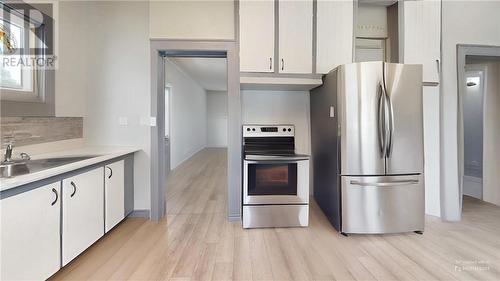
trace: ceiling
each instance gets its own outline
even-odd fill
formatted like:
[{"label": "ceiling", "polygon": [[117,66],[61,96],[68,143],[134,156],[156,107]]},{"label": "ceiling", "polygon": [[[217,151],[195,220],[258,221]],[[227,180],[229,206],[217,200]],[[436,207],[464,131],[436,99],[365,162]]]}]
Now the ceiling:
[{"label": "ceiling", "polygon": [[168,59],[174,63],[188,75],[199,83],[205,90],[212,91],[227,91],[227,71],[226,58],[206,58],[184,57],[172,57]]}]

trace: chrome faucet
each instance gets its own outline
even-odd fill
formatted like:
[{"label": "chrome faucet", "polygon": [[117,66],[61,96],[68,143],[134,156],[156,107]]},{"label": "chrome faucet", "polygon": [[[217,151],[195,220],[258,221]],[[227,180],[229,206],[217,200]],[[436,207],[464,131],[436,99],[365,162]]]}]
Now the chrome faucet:
[{"label": "chrome faucet", "polygon": [[8,144],[6,148],[6,150],[4,158],[4,162],[11,162],[12,160],[12,154],[13,146],[12,144]]},{"label": "chrome faucet", "polygon": [[20,155],[21,159],[27,161],[31,160],[31,159],[30,155],[24,152],[20,153]]}]

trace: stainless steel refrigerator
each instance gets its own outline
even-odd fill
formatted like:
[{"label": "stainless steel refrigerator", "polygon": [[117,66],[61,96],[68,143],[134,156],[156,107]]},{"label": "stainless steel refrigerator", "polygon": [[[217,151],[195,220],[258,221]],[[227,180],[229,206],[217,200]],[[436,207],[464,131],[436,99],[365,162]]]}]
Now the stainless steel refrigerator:
[{"label": "stainless steel refrigerator", "polygon": [[375,62],[365,62],[344,65],[340,66],[324,76],[324,84],[311,91],[311,131],[313,159],[313,186],[315,199],[334,227],[343,234],[356,233],[397,233],[414,231],[420,234],[424,229],[424,175],[422,81],[422,66]]}]

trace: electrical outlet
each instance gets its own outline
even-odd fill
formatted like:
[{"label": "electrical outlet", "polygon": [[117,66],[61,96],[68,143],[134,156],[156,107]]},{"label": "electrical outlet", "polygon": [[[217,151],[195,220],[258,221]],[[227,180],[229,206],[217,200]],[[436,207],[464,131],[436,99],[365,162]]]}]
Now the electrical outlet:
[{"label": "electrical outlet", "polygon": [[126,117],[119,117],[118,120],[119,125],[123,126],[127,126],[128,124],[128,118]]}]

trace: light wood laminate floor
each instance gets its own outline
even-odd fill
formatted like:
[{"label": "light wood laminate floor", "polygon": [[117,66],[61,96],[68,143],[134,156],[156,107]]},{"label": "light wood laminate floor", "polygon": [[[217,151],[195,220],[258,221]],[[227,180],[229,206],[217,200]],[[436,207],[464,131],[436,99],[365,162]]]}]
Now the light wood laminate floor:
[{"label": "light wood laminate floor", "polygon": [[52,278],[58,280],[277,280],[500,280],[500,207],[469,199],[464,200],[464,219],[458,223],[443,223],[438,218],[427,216],[424,235],[411,234],[395,235],[375,235],[343,237],[332,228],[313,201],[311,207],[309,228],[264,229],[242,230],[240,223],[226,221],[226,151],[222,149],[205,149],[172,172],[167,193],[167,217],[159,223],[136,218],[127,219]]}]

